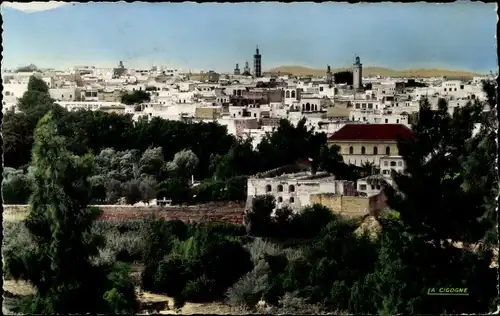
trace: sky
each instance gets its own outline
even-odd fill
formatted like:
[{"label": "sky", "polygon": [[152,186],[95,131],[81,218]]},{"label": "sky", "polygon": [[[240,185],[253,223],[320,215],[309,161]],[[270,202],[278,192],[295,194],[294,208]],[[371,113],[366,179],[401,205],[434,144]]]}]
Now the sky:
[{"label": "sky", "polygon": [[497,70],[498,64],[496,49],[496,3],[462,2],[448,4],[418,3],[357,3],[239,3],[132,3],[66,3],[62,2],[2,3],[3,29],[3,57],[2,68],[14,68],[30,64],[43,68],[66,68],[78,65],[94,65],[98,67],[114,67],[122,60],[126,67],[147,67],[161,65],[190,70],[232,71],[237,63],[243,68],[246,60],[251,65],[256,46],[261,49],[263,70],[285,65],[325,68],[328,64],[333,68],[350,66],[353,62],[355,54],[359,55],[364,66],[374,66],[398,69],[435,68],[486,73]]}]

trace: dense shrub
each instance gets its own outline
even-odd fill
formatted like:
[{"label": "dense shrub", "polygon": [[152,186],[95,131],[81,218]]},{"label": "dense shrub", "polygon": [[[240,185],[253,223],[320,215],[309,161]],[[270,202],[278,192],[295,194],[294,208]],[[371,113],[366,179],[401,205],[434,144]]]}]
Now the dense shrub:
[{"label": "dense shrub", "polygon": [[[189,229],[192,235],[184,240],[174,237],[165,243],[165,237],[157,226],[155,232],[150,232],[151,240],[161,241],[163,238],[163,249],[157,249],[163,256],[156,256],[151,260],[146,261],[146,268],[143,274],[143,285],[146,290],[159,291],[175,297],[182,297],[194,301],[210,301],[220,299],[226,290],[244,274],[251,270],[253,266],[249,253],[234,237],[221,235],[220,228],[228,228],[221,225],[198,224]],[[156,243],[161,246],[161,242]]]},{"label": "dense shrub", "polygon": [[260,259],[253,269],[241,278],[232,286],[226,291],[226,302],[233,307],[244,307],[248,309],[253,309],[261,298],[269,286],[268,274],[270,270],[269,264],[263,259]]}]

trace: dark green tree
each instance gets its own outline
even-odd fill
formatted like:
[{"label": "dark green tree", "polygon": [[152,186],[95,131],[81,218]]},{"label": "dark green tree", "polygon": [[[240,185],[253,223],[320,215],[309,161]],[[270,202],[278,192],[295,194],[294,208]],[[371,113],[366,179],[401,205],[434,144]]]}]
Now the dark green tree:
[{"label": "dark green tree", "polygon": [[136,90],[130,93],[126,93],[122,96],[121,101],[123,103],[128,105],[141,104],[139,103],[149,102],[151,98],[150,93],[146,91],[140,90]]},{"label": "dark green tree", "polygon": [[44,81],[35,76],[31,76],[28,85],[28,89],[19,100],[17,105],[21,113],[7,113],[4,118],[3,125],[4,152],[5,164],[11,167],[17,168],[29,163],[31,154],[31,148],[33,144],[33,133],[39,120],[50,110],[54,110],[54,116],[58,117],[65,112],[61,107],[55,104],[48,91],[48,87]]},{"label": "dark green tree", "polygon": [[59,135],[52,115],[50,112],[40,120],[35,133],[35,144],[33,150],[34,182],[29,211],[25,223],[37,246],[31,251],[5,254],[5,267],[14,278],[28,280],[36,289],[37,293],[21,306],[20,312],[48,314],[61,313],[87,313],[134,312],[137,308],[133,284],[127,281],[123,269],[119,271],[109,267],[92,265],[91,259],[99,254],[99,248],[104,244],[101,236],[91,234],[90,229],[93,222],[99,215],[99,211],[87,206],[90,200],[90,185],[87,177],[92,175],[93,163],[91,155],[82,157],[76,156],[67,150],[65,139]]}]

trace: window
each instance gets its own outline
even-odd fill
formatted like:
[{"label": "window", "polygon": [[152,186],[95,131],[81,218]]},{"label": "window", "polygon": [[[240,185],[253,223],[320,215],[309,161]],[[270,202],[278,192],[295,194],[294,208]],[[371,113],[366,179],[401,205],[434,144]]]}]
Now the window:
[{"label": "window", "polygon": [[293,185],[289,185],[289,191],[288,189],[289,193],[295,192],[295,186]]},{"label": "window", "polygon": [[373,149],[373,155],[378,155],[378,148],[376,145]]},{"label": "window", "polygon": [[366,117],[363,117],[363,121],[366,121]]},{"label": "window", "polygon": [[391,151],[390,153],[390,148],[388,145],[386,148],[386,155],[390,155]]},{"label": "window", "polygon": [[356,109],[360,109],[360,104],[357,104],[355,105]]},{"label": "window", "polygon": [[396,123],[399,124],[399,119],[398,120],[397,118]]},{"label": "window", "polygon": [[368,105],[368,109],[373,109],[373,104],[369,103]]},{"label": "window", "polygon": [[454,88],[454,91],[457,91],[457,88]]},{"label": "window", "polygon": [[366,150],[364,146],[361,148],[361,154],[364,155],[366,154]]},{"label": "window", "polygon": [[444,88],[445,93],[447,90],[447,88]]},{"label": "window", "polygon": [[365,191],[367,187],[366,184],[362,184],[358,187],[360,187],[360,191]]},{"label": "window", "polygon": [[294,203],[294,197],[290,197],[289,200],[290,203]]},{"label": "window", "polygon": [[271,192],[272,190],[271,185],[266,185],[266,192]]},{"label": "window", "polygon": [[283,187],[280,183],[280,185],[278,185],[277,190],[279,192],[283,192]]},{"label": "window", "polygon": [[375,186],[373,185],[371,185],[371,189],[374,190],[375,188]]},{"label": "window", "polygon": [[290,98],[290,91],[286,91],[286,98]]},{"label": "window", "polygon": [[384,166],[388,166],[388,164],[389,166],[388,161],[384,161]]},{"label": "window", "polygon": [[391,161],[390,164],[390,166],[396,166],[396,162],[395,161]]},{"label": "window", "polygon": [[460,89],[463,90],[464,89],[464,85],[460,85]]},{"label": "window", "polygon": [[402,167],[400,166],[402,166],[402,161],[398,161],[398,166]]},{"label": "window", "polygon": [[320,91],[323,92],[324,88],[322,87],[320,87]]},{"label": "window", "polygon": [[388,119],[385,119],[385,123],[388,123]]},{"label": "window", "polygon": [[351,154],[352,156],[353,152],[353,147],[351,147],[353,146],[349,147],[349,154]]},{"label": "window", "polygon": [[389,170],[383,170],[383,174],[389,174]]},{"label": "window", "polygon": [[277,200],[278,203],[282,203],[283,202],[283,198],[282,197],[278,197]]},{"label": "window", "polygon": [[64,95],[61,95],[61,98],[64,98]]},{"label": "window", "polygon": [[296,97],[296,92],[294,91],[291,92],[291,97],[294,98]]}]

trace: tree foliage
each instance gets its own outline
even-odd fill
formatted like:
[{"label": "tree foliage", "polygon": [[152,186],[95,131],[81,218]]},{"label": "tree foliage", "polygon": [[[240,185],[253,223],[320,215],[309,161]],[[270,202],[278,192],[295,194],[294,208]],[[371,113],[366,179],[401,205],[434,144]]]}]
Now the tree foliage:
[{"label": "tree foliage", "polygon": [[146,91],[140,90],[135,90],[134,92],[128,93],[123,94],[121,98],[121,102],[128,105],[141,104],[139,103],[149,102],[151,99],[150,93]]},{"label": "tree foliage", "polygon": [[[98,210],[87,207],[90,200],[88,178],[92,173],[93,164],[91,156],[76,156],[67,150],[64,138],[57,134],[57,127],[50,112],[41,119],[36,130],[33,152],[34,180],[33,193],[30,199],[30,211],[24,223],[33,237],[36,247],[26,252],[6,254],[6,268],[14,278],[28,280],[38,291],[26,304],[21,306],[21,311],[29,313],[71,313],[136,311],[135,294],[121,271],[99,266],[93,266],[90,259],[98,254],[98,249],[104,244],[101,236],[90,234],[90,226],[99,214]],[[120,280],[115,279],[120,276]]]}]

